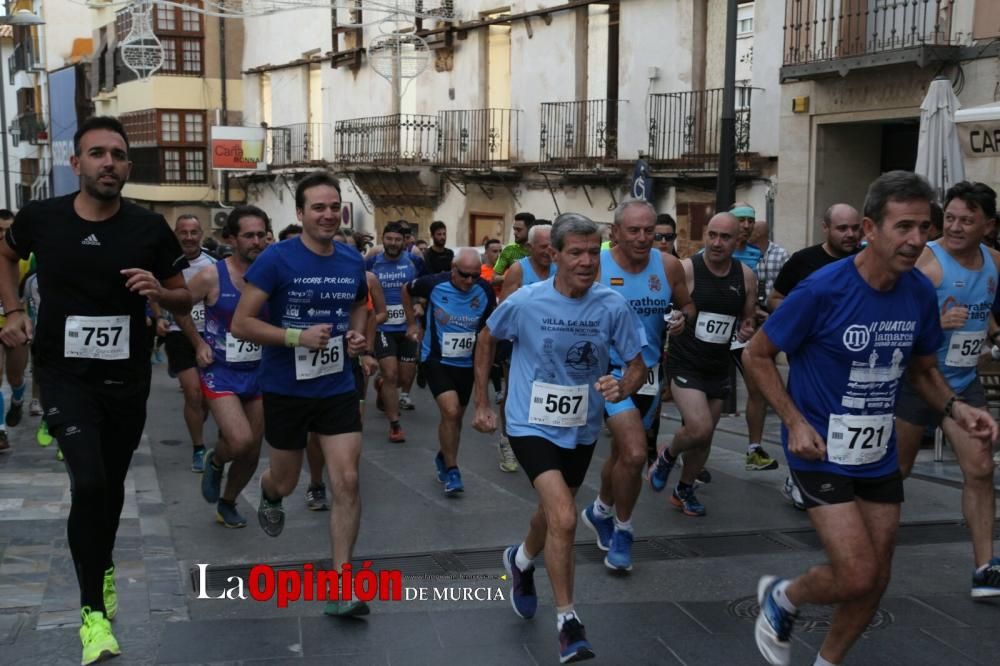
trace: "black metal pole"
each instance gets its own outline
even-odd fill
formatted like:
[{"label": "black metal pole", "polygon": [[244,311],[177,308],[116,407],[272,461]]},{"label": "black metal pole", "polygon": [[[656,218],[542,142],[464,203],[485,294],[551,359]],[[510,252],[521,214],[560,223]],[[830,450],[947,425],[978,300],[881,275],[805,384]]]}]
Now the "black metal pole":
[{"label": "black metal pole", "polygon": [[[219,35],[220,62],[221,78],[221,122],[222,126],[228,126],[228,107],[227,84],[226,46],[225,17],[218,17]],[[229,204],[229,171],[224,171],[222,175],[222,183],[223,191],[221,195],[221,201],[225,204]]]},{"label": "black metal pole", "polygon": [[718,180],[715,207],[717,212],[729,210],[735,200],[735,162],[736,158],[735,115],[736,42],[737,28],[737,0],[728,0],[726,24],[726,40],[723,100],[721,113]]},{"label": "black metal pole", "polygon": [[[718,173],[715,212],[728,211],[735,201],[735,163],[736,157],[735,86],[737,17],[737,0],[727,0],[725,63]],[[738,413],[736,394],[736,375],[735,368],[730,366],[730,391],[724,405],[724,413],[731,414]]]}]

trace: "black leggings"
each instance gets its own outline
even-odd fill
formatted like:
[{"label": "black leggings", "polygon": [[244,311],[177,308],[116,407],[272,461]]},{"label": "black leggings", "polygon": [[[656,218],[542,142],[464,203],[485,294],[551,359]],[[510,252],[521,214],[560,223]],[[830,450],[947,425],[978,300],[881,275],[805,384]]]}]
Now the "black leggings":
[{"label": "black leggings", "polygon": [[145,421],[149,384],[148,380],[122,384],[106,384],[85,380],[39,367],[36,371],[41,390],[41,398],[50,433],[56,438],[65,460],[70,479],[72,499],[67,531],[68,541],[81,591],[81,605],[104,612],[103,591],[103,573],[113,565],[112,555],[124,500],[124,484],[132,456],[140,441]]}]

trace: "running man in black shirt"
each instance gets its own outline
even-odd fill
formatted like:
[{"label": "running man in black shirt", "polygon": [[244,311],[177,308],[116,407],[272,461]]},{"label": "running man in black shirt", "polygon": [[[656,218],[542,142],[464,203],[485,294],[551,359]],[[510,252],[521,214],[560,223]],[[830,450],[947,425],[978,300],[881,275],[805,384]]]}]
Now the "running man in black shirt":
[{"label": "running man in black shirt", "polygon": [[824,214],[822,228],[825,238],[824,242],[795,252],[780,270],[767,299],[768,311],[773,312],[797,284],[823,266],[853,254],[857,251],[862,234],[860,213],[849,204],[840,203],[832,205]]},{"label": "running man in black shirt", "polygon": [[451,270],[454,254],[453,250],[446,247],[447,233],[447,227],[443,221],[436,221],[431,224],[430,229],[433,244],[423,252],[423,260],[428,274],[434,274]]},{"label": "running man in black shirt", "polygon": [[143,432],[151,372],[145,314],[146,299],[180,315],[190,311],[190,296],[180,271],[185,266],[180,245],[162,216],[121,200],[120,193],[131,171],[128,140],[120,121],[109,116],[88,119],[75,134],[71,165],[81,180],[79,193],[32,203],[20,211],[0,247],[0,298],[7,307],[7,321],[0,338],[6,346],[26,345],[33,337],[32,325],[18,301],[18,259],[36,254],[39,289],[44,296],[33,341],[36,379],[40,384],[45,418],[64,455],[71,482],[72,500],[68,523],[68,540],[81,590],[83,665],[121,654],[108,622],[118,612],[112,555],[124,497],[124,479]]}]

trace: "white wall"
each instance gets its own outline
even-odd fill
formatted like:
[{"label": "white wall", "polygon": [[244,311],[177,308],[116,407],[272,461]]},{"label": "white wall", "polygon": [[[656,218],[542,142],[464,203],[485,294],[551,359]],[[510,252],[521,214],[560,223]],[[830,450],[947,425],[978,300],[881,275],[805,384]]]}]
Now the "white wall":
[{"label": "white wall", "polygon": [[[621,106],[619,128],[619,159],[631,159],[648,150],[648,109],[647,98],[650,93],[665,93],[691,89],[691,50],[693,45],[691,4],[687,1],[665,2],[661,0],[633,0],[621,4],[619,35],[619,99],[629,101]],[[658,66],[660,78],[652,81],[648,78],[648,66]]]},{"label": "white wall", "polygon": [[40,31],[40,40],[45,59],[46,70],[55,70],[70,64],[68,60],[72,50],[74,40],[78,38],[92,38],[91,28],[92,10],[85,3],[68,0],[43,0],[41,12],[45,22]]},{"label": "white wall", "polygon": [[321,49],[320,53],[325,53],[331,49],[331,17],[329,8],[313,7],[244,19],[244,50],[242,63],[244,70],[266,65],[277,65],[301,59],[304,53],[314,49]]},{"label": "white wall", "polygon": [[778,156],[780,135],[779,124],[782,99],[779,73],[782,61],[784,0],[755,0],[754,23],[752,83],[753,88],[752,95],[750,150],[766,156]]}]

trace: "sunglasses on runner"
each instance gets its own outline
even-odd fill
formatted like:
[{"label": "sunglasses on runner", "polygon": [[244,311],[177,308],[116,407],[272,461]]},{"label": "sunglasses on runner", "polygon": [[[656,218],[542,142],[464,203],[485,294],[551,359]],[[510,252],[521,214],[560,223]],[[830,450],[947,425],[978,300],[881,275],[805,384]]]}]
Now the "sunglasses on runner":
[{"label": "sunglasses on runner", "polygon": [[676,233],[655,233],[654,236],[654,240],[659,241],[672,241],[676,239]]},{"label": "sunglasses on runner", "polygon": [[456,267],[455,269],[460,277],[467,279],[474,279],[480,277],[480,273],[467,273]]}]

